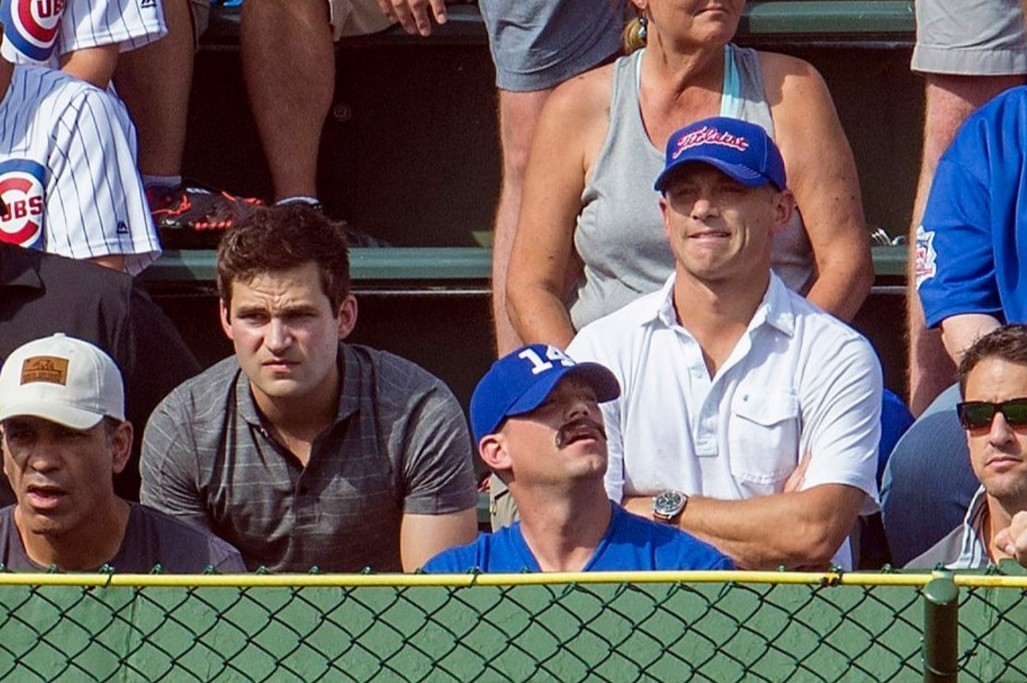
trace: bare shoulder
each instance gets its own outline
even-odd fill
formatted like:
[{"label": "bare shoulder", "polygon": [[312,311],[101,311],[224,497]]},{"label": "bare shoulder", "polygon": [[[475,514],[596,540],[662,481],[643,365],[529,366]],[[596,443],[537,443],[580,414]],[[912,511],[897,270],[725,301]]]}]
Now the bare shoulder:
[{"label": "bare shoulder", "polygon": [[829,97],[826,86],[820,74],[814,66],[807,61],[794,57],[777,53],[762,51],[758,53],[766,91],[769,103],[772,107],[781,104],[791,104],[786,101],[799,96],[819,95]]},{"label": "bare shoulder", "polygon": [[577,126],[593,120],[605,120],[608,116],[610,97],[612,85],[613,64],[594,69],[574,77],[563,83],[554,90],[547,103],[546,108],[563,117],[568,116],[567,124]]}]

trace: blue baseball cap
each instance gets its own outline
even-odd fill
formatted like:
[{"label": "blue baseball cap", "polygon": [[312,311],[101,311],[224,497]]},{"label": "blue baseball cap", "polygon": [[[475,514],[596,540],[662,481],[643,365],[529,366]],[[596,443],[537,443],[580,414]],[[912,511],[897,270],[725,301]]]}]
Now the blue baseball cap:
[{"label": "blue baseball cap", "polygon": [[573,375],[585,381],[594,389],[599,403],[616,399],[620,394],[619,382],[612,372],[600,364],[591,362],[577,363],[557,348],[542,344],[523,346],[494,362],[490,369],[477,385],[470,402],[471,425],[474,437],[477,443],[485,436],[496,432],[506,418],[530,412],[542,404],[560,380],[567,375]]},{"label": "blue baseball cap", "polygon": [[663,193],[672,173],[685,163],[699,162],[711,165],[745,186],[756,187],[771,183],[781,192],[787,187],[785,167],[778,147],[761,126],[737,119],[725,117],[713,117],[698,121],[673,133],[667,143],[664,169],[656,180],[653,188]]}]

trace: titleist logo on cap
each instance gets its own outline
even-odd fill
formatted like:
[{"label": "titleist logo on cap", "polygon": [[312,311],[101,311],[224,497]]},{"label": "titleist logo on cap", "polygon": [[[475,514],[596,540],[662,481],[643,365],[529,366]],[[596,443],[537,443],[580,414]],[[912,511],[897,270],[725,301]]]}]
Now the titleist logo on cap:
[{"label": "titleist logo on cap", "polygon": [[20,382],[23,385],[36,382],[43,382],[62,385],[66,386],[69,360],[64,358],[49,356],[36,356],[27,358],[23,361]]},{"label": "titleist logo on cap", "polygon": [[684,150],[701,145],[711,144],[729,147],[743,152],[750,146],[745,137],[737,136],[725,131],[721,131],[715,128],[705,126],[697,130],[693,131],[681,136],[677,142],[677,147],[671,158],[676,160]]}]

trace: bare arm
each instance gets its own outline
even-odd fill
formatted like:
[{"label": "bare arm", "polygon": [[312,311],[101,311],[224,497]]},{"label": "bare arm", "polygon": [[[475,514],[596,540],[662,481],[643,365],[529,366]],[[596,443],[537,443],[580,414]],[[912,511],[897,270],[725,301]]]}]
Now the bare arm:
[{"label": "bare arm", "polygon": [[458,512],[438,515],[416,514],[405,514],[401,523],[400,542],[401,561],[405,572],[411,572],[423,566],[425,562],[440,552],[455,546],[464,545],[473,541],[477,534],[477,516],[476,509],[472,507]]},{"label": "bare arm", "polygon": [[[783,566],[789,569],[821,569],[826,567],[853,527],[866,494],[861,489],[842,484],[822,484],[805,490],[731,501],[692,496],[678,522],[681,528],[710,543],[734,559],[739,568],[771,570]],[[624,507],[641,516],[651,518],[651,496],[625,498]]]},{"label": "bare arm", "polygon": [[[587,147],[594,136],[597,122],[605,125],[605,109],[609,86],[591,75],[575,79],[557,88],[549,98],[536,131],[526,173],[519,221],[512,249],[506,283],[507,309],[516,331],[525,343],[546,343],[563,348],[573,339],[574,329],[564,302],[569,271],[574,267],[573,251],[573,235],[581,205],[580,197],[585,185]],[[605,70],[599,76],[608,80]]]},{"label": "bare arm", "polygon": [[86,48],[74,51],[61,56],[60,61],[62,71],[102,89],[106,90],[110,82],[117,64],[119,52],[119,47],[116,43],[96,47]]},{"label": "bare arm", "polygon": [[812,248],[816,269],[816,279],[807,296],[813,302],[843,320],[850,321],[859,310],[873,282],[874,272],[855,162],[829,92],[819,73],[806,62],[781,55],[761,53],[761,61],[766,80],[766,89],[775,125],[775,136],[785,161],[789,184],[795,195]]},{"label": "bare arm", "polygon": [[975,313],[969,313],[949,317],[942,321],[941,326],[943,343],[951,359],[958,365],[964,353],[969,346],[980,337],[999,326],[1000,322],[991,315]]}]

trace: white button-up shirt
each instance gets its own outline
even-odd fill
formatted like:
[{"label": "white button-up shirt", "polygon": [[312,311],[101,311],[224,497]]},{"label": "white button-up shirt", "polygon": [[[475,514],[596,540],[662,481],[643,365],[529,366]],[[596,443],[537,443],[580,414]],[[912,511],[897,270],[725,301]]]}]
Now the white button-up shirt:
[{"label": "white button-up shirt", "polygon": [[785,482],[805,453],[812,453],[802,488],[834,483],[851,485],[868,493],[864,512],[874,511],[877,502],[876,467],[883,383],[879,363],[869,343],[855,331],[791,291],[775,276],[747,329],[714,377],[709,376],[698,341],[678,323],[673,300],[674,274],[661,289],[583,328],[568,348],[568,355],[579,361],[596,361],[606,366],[620,379],[622,396],[602,406],[609,442],[608,496],[619,503],[625,496],[652,495],[669,488],[713,498],[735,500],[782,492]]}]

